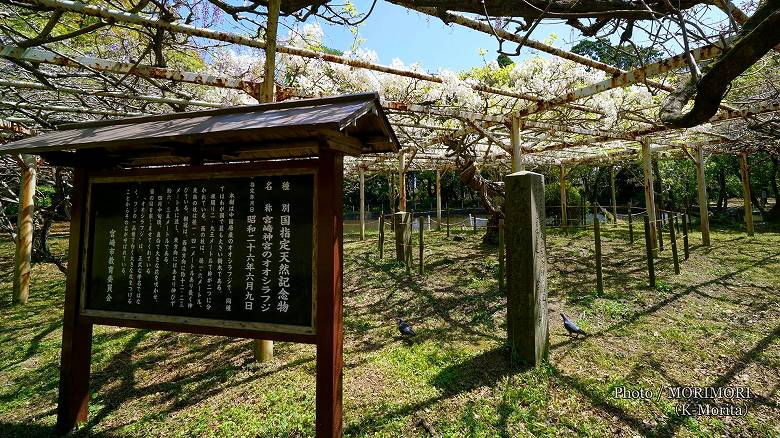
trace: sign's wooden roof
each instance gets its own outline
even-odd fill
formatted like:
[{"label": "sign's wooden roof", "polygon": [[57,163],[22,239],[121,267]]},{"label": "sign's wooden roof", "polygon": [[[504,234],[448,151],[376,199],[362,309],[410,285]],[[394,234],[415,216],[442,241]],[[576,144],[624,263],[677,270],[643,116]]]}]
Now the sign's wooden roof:
[{"label": "sign's wooden roof", "polygon": [[1,145],[0,153],[25,153],[42,155],[54,164],[73,165],[84,165],[83,159],[108,160],[117,164],[147,165],[187,163],[196,160],[232,161],[261,158],[283,158],[316,156],[324,141],[330,147],[354,156],[366,153],[398,151],[398,141],[383,111],[376,92],[316,99],[309,99],[230,108],[68,125],[58,131]]}]

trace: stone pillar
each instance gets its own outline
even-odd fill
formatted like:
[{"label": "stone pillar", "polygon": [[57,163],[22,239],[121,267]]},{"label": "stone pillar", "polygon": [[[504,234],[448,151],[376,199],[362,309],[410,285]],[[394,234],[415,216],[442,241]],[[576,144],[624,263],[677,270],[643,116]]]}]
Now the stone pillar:
[{"label": "stone pillar", "polygon": [[545,234],[544,177],[534,172],[521,171],[509,175],[504,179],[506,188],[505,223],[507,286],[507,328],[512,360],[527,366],[538,366],[548,354],[548,329],[547,280]]}]

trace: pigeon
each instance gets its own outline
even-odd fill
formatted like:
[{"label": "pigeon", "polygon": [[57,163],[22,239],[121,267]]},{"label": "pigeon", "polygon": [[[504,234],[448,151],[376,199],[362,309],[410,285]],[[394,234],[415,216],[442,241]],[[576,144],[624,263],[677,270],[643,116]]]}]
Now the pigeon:
[{"label": "pigeon", "polygon": [[576,334],[578,338],[580,334],[584,335],[588,335],[581,329],[571,320],[563,313],[559,313],[563,319],[563,323],[565,328],[569,334],[569,335]]},{"label": "pigeon", "polygon": [[414,331],[411,326],[402,319],[398,319],[398,329],[401,334],[406,337],[412,337],[416,335]]}]

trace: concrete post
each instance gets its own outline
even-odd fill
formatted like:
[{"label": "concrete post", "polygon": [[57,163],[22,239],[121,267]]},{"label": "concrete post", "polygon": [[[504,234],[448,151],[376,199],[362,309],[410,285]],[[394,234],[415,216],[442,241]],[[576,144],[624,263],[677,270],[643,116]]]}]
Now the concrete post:
[{"label": "concrete post", "polygon": [[522,161],[522,150],[520,140],[521,122],[518,117],[512,117],[512,126],[510,134],[510,140],[512,148],[512,172],[524,171]]},{"label": "concrete post", "polygon": [[749,169],[746,153],[741,153],[739,157],[741,178],[743,190],[744,214],[744,218],[746,226],[747,236],[754,236],[754,230],[752,209],[751,190],[750,186]]},{"label": "concrete post", "polygon": [[542,175],[531,172],[521,171],[509,175],[505,178],[506,192],[506,203],[505,236],[507,264],[507,318],[508,340],[513,360],[528,366],[538,366],[547,355],[548,349],[547,271],[546,264],[545,231],[544,180]]},{"label": "concrete post", "polygon": [[[653,175],[651,167],[651,160],[649,140],[643,138],[641,142],[642,148],[642,157],[644,177],[645,204],[647,217],[648,216],[652,222],[656,217],[653,180]],[[650,239],[653,255],[657,255],[658,241],[656,231],[656,227],[651,222],[650,233]]]},{"label": "concrete post", "polygon": [[615,181],[616,177],[614,165],[610,169],[610,181],[611,197],[613,217],[613,223],[617,224],[617,215],[616,194],[616,186]]},{"label": "concrete post", "polygon": [[441,185],[441,171],[437,167],[436,172],[436,198],[437,220],[437,225],[436,230],[441,232],[442,216],[442,208]]},{"label": "concrete post", "polygon": [[600,296],[604,293],[603,285],[602,258],[602,251],[600,233],[600,220],[594,208],[594,232],[595,254],[595,259],[597,282],[597,290]]},{"label": "concrete post", "polygon": [[566,179],[566,171],[564,166],[560,164],[560,177],[559,181],[560,191],[561,215],[561,225],[565,230],[568,224],[567,215],[567,202]]},{"label": "concrete post", "polygon": [[405,156],[404,152],[400,152],[399,155],[399,211],[405,212],[407,208],[406,203],[406,197],[405,174]]},{"label": "concrete post", "polygon": [[705,179],[703,150],[702,146],[697,146],[695,158],[697,181],[698,201],[700,209],[700,229],[702,236],[702,242],[704,246],[710,246],[710,235],[708,213],[708,199]]},{"label": "concrete post", "polygon": [[360,204],[359,208],[360,222],[360,239],[365,241],[365,176],[364,169],[360,167],[359,172],[359,190]]}]

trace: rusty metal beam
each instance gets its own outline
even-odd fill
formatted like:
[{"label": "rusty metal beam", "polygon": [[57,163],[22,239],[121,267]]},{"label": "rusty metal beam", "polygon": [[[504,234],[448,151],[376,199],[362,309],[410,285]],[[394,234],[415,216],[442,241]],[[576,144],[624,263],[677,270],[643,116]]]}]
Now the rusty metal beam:
[{"label": "rusty metal beam", "polygon": [[0,131],[8,131],[16,133],[30,136],[35,135],[36,131],[29,128],[17,122],[4,119],[0,119]]},{"label": "rusty metal beam", "polygon": [[0,101],[0,107],[15,109],[23,109],[38,110],[56,112],[61,112],[85,114],[122,117],[131,116],[138,116],[145,115],[145,113],[122,111],[116,111],[86,108],[78,108],[55,105],[44,105],[22,102]]},{"label": "rusty metal beam", "polygon": [[36,63],[42,63],[74,68],[86,68],[98,71],[132,75],[142,77],[158,79],[164,79],[181,82],[242,90],[253,96],[258,95],[260,83],[206,74],[189,72],[150,66],[141,64],[137,65],[133,64],[80,56],[64,56],[37,49],[26,49],[11,45],[0,45],[0,57]]},{"label": "rusty metal beam", "polygon": [[[444,117],[451,117],[465,120],[473,122],[480,122],[506,125],[506,116],[500,115],[492,115],[482,114],[450,108],[437,108],[394,101],[383,101],[382,104],[384,108],[401,111],[406,111]],[[546,130],[554,132],[563,132],[575,134],[594,136],[617,139],[632,140],[636,139],[633,135],[616,133],[603,130],[582,128],[571,126],[531,120],[521,120],[521,130],[524,128],[532,128]]]},{"label": "rusty metal beam", "polygon": [[[525,46],[536,49],[573,62],[609,73],[614,76],[626,74],[628,72],[610,65],[593,60],[584,56],[565,51],[543,43],[527,38],[523,35],[518,35],[466,17],[444,11],[440,11],[434,8],[411,8],[417,11],[430,16],[442,19],[446,23],[454,23],[488,34],[493,35],[504,40],[517,43],[521,43]],[[674,91],[674,87],[655,81],[648,79],[646,74],[642,81],[649,86],[662,90],[670,92]],[[721,106],[722,109],[729,110],[732,109],[727,106]]]},{"label": "rusty metal beam", "polygon": [[[637,83],[646,82],[648,77],[659,75],[683,67],[687,64],[688,55],[683,53],[654,63],[648,64],[641,68],[619,74],[605,80],[570,92],[558,97],[541,102],[535,103],[517,113],[520,118],[543,111],[616,88],[620,88]],[[696,61],[711,59],[723,53],[721,47],[713,44],[691,50],[691,54]]]},{"label": "rusty metal beam", "polygon": [[[589,67],[609,73],[614,75],[626,73],[625,71],[613,66],[600,62],[594,60],[590,58],[557,48],[531,39],[526,39],[524,35],[518,35],[502,29],[495,28],[488,24],[477,21],[460,15],[439,11],[434,8],[412,8],[424,14],[441,19],[446,23],[454,23],[488,34],[493,35],[504,40],[517,43],[521,43],[525,46]],[[648,85],[671,92],[673,88],[658,82],[651,81],[647,81]]]},{"label": "rusty metal beam", "polygon": [[[172,32],[261,49],[265,49],[266,45],[264,41],[250,37],[177,23],[153,19],[114,9],[65,0],[31,0],[35,4],[52,9],[79,13],[104,19],[110,22],[128,23],[168,30]],[[278,45],[275,52],[340,64],[437,83],[444,83],[443,79],[434,75],[375,64],[364,61],[296,47]],[[520,93],[488,86],[475,84],[470,86],[473,90],[486,93],[533,101],[542,100],[537,96],[526,93]]]},{"label": "rusty metal beam", "polygon": [[14,88],[29,89],[77,95],[85,95],[120,99],[141,101],[154,103],[180,105],[214,108],[220,108],[224,106],[222,104],[197,100],[190,100],[148,95],[140,95],[127,93],[107,91],[93,90],[63,86],[59,86],[53,89],[45,85],[33,82],[0,79],[0,86],[4,86]]}]

